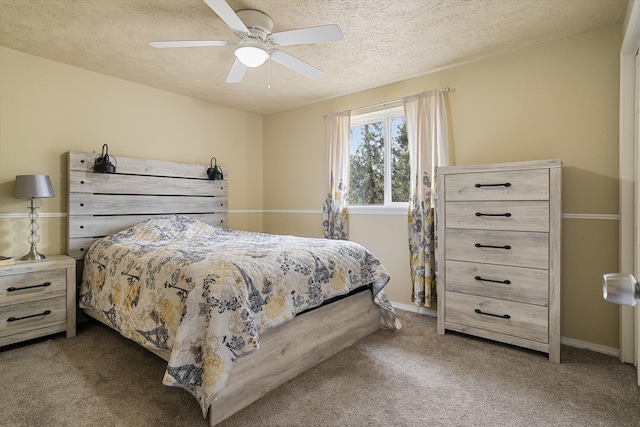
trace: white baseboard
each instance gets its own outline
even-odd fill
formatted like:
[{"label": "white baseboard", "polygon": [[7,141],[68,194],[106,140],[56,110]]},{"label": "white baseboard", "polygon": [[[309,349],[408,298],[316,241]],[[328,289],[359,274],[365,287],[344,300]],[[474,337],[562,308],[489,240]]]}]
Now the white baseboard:
[{"label": "white baseboard", "polygon": [[437,317],[437,311],[428,308],[394,302],[390,302],[395,310],[395,308],[402,310],[416,313],[430,316]]},{"label": "white baseboard", "polygon": [[[607,355],[618,357],[618,349],[597,344],[582,341],[565,337],[561,337],[561,343],[565,345],[600,353]],[[430,316],[437,317],[437,312],[434,310],[422,307],[394,302],[391,302],[392,306],[396,309],[407,311]]]},{"label": "white baseboard", "polygon": [[600,353],[607,355],[618,357],[619,355],[619,349],[592,343],[582,341],[565,337],[561,337],[561,343],[569,346],[583,349]]}]

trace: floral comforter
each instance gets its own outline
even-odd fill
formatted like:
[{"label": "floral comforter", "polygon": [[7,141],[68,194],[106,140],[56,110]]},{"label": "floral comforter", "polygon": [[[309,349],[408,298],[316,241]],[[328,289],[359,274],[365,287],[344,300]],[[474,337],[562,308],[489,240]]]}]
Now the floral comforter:
[{"label": "floral comforter", "polygon": [[401,326],[382,288],[389,280],[388,274],[377,258],[360,245],[347,241],[280,236],[218,228],[184,216],[174,216],[147,220],[116,234],[97,240],[87,252],[79,301],[80,307],[94,310],[101,319],[125,336],[149,348],[169,350],[171,354],[163,381],[166,385],[183,387],[197,398],[205,416],[211,402],[227,383],[234,361],[259,348],[261,332],[287,321],[302,311],[318,306],[330,298],[348,293],[359,287],[370,285],[376,302],[381,308],[381,320],[384,327],[395,329]]}]

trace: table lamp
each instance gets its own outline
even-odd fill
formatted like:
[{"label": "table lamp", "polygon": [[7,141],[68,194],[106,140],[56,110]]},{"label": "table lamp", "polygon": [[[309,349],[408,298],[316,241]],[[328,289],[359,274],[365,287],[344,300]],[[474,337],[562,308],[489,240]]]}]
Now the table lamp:
[{"label": "table lamp", "polygon": [[27,239],[31,246],[29,253],[23,256],[20,260],[35,260],[44,259],[45,256],[37,252],[36,245],[40,239],[37,233],[39,226],[37,223],[38,214],[36,212],[37,208],[36,203],[36,199],[41,198],[47,198],[54,197],[53,189],[48,175],[20,175],[16,177],[14,198],[19,199],[30,199],[31,203],[29,216],[31,233]]}]

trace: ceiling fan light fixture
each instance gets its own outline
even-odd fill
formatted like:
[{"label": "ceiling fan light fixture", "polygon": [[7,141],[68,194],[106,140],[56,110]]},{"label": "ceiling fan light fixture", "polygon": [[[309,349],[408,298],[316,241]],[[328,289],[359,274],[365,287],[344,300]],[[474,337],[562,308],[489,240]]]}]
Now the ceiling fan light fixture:
[{"label": "ceiling fan light fixture", "polygon": [[246,45],[240,46],[235,50],[235,55],[238,59],[243,64],[248,67],[252,67],[253,68],[261,66],[269,57],[269,53],[264,48],[252,45]]}]

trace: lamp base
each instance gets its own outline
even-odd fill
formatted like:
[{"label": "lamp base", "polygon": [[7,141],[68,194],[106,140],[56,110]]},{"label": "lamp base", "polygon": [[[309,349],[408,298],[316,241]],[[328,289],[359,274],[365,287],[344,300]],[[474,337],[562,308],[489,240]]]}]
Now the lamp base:
[{"label": "lamp base", "polygon": [[29,252],[21,258],[19,259],[24,260],[36,260],[45,259],[46,257],[38,252],[37,251],[35,246],[31,246],[31,248]]}]

